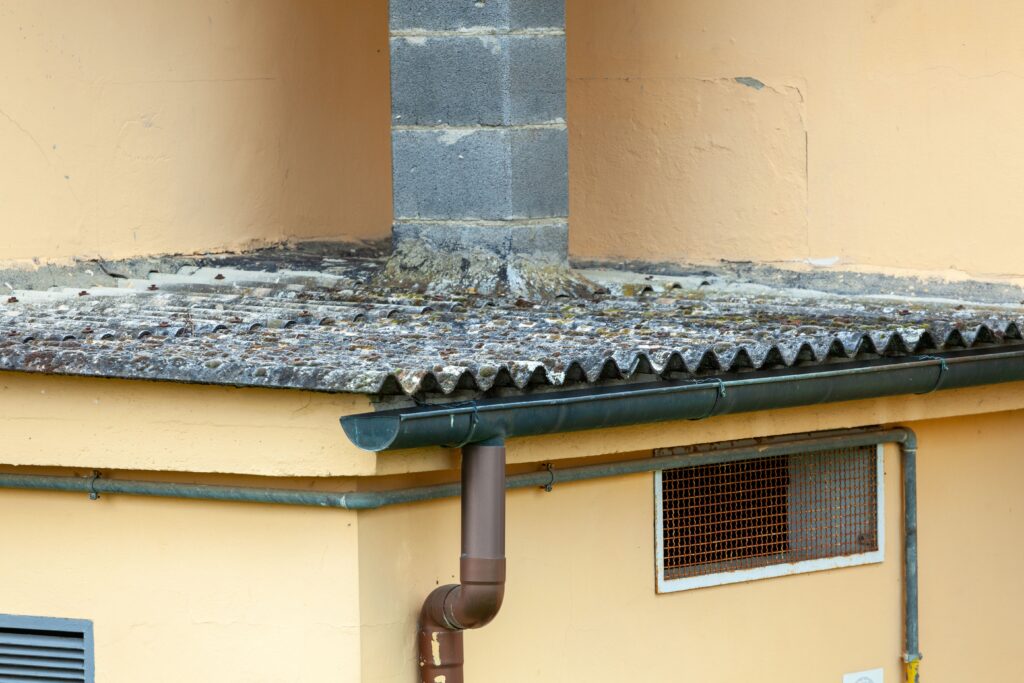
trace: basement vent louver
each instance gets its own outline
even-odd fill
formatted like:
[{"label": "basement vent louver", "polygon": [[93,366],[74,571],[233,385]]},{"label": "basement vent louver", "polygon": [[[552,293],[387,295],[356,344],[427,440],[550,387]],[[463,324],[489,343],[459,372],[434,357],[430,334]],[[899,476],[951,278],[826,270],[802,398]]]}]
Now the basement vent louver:
[{"label": "basement vent louver", "polygon": [[660,593],[882,561],[884,549],[883,520],[883,463],[881,447],[872,446],[740,460],[716,461],[713,454],[703,456],[692,466],[656,472],[658,589]]},{"label": "basement vent louver", "polygon": [[71,682],[94,683],[92,624],[88,621],[0,615],[0,683],[66,683]]}]

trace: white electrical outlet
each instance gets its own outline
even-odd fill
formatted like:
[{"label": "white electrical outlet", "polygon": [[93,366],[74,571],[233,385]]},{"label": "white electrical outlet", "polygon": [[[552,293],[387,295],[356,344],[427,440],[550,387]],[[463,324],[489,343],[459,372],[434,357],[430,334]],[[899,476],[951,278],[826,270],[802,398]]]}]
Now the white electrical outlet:
[{"label": "white electrical outlet", "polygon": [[884,683],[883,679],[884,673],[882,668],[854,673],[844,674],[842,683]]}]

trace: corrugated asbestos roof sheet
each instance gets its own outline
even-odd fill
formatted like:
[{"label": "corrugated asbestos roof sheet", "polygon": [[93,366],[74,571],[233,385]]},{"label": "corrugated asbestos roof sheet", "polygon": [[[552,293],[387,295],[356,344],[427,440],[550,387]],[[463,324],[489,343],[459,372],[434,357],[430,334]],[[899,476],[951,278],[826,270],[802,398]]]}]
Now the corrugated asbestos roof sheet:
[{"label": "corrugated asbestos roof sheet", "polygon": [[679,378],[702,373],[776,369],[854,359],[919,355],[989,345],[1021,343],[1024,311],[1020,306],[967,306],[948,301],[876,300],[744,285],[725,281],[590,272],[609,288],[609,294],[588,302],[563,300],[542,304],[471,297],[449,298],[381,289],[371,283],[381,261],[353,258],[321,263],[317,271],[246,272],[242,258],[142,280],[118,279],[118,287],[17,293],[5,304],[0,298],[0,368],[17,371],[375,394],[429,394],[636,379]]}]

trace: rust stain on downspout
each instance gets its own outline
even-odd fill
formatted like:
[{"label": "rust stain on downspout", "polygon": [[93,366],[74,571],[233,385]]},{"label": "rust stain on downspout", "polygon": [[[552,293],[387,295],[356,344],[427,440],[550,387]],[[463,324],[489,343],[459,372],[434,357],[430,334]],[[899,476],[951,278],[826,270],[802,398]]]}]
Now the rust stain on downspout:
[{"label": "rust stain on downspout", "polygon": [[505,472],[506,456],[504,443],[466,446],[463,450],[462,479],[462,554],[460,562],[460,584],[442,586],[434,590],[426,599],[421,612],[418,639],[420,675],[421,683],[463,683],[464,648],[463,631],[483,627],[492,621],[498,613],[503,601],[506,575],[505,544]]}]

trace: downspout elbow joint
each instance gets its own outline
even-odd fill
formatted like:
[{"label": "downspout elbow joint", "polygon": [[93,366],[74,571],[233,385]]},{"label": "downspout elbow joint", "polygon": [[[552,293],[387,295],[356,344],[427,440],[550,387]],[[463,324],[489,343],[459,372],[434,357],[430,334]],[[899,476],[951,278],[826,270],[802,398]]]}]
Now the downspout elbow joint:
[{"label": "downspout elbow joint", "polygon": [[501,607],[504,595],[506,564],[505,559],[488,559],[463,557],[461,561],[461,584],[446,594],[443,607],[445,621],[455,630],[466,630],[480,628],[490,623],[497,615]]},{"label": "downspout elbow joint", "polygon": [[461,564],[461,584],[441,586],[432,591],[425,601],[421,613],[419,635],[420,670],[430,675],[423,680],[436,681],[441,680],[447,683],[461,683],[464,660],[463,631],[485,627],[496,617],[502,605],[505,585],[505,559],[463,558]]}]

